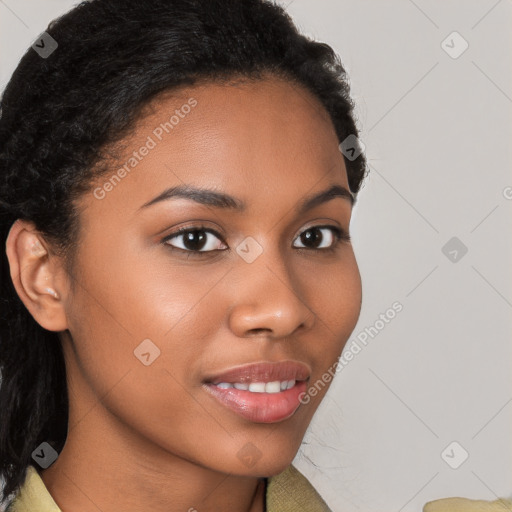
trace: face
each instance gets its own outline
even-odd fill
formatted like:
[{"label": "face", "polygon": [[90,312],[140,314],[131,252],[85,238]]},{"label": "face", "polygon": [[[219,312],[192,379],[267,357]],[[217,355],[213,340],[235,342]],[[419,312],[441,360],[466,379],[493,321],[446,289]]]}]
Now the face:
[{"label": "face", "polygon": [[[272,77],[256,82],[234,85],[202,84],[159,98],[138,124],[122,157],[80,201],[81,235],[76,265],[68,287],[61,286],[61,303],[67,330],[62,335],[70,393],[70,426],[68,440],[84,426],[95,402],[105,416],[115,418],[119,428],[168,456],[178,456],[208,468],[239,475],[276,474],[293,460],[308,426],[331,382],[324,376],[333,367],[356,324],[361,308],[361,281],[351,242],[337,235],[348,233],[353,204],[342,190],[305,207],[306,200],[334,187],[348,190],[347,173],[334,129],[322,105],[304,89]],[[204,381],[242,364],[299,362],[308,374],[301,390],[310,390],[319,380],[321,384],[302,404],[293,388],[277,393],[259,393],[234,388],[215,392],[225,396],[230,392],[235,403],[227,406]],[[232,197],[175,194],[152,201],[169,188],[186,186]]]}]

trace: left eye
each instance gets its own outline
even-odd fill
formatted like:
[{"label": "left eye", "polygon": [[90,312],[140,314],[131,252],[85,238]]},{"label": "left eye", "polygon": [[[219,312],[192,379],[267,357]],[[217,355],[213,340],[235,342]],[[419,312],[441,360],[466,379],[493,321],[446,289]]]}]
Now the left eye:
[{"label": "left eye", "polygon": [[[212,252],[218,250],[224,250],[228,247],[218,247],[223,244],[218,233],[210,229],[199,227],[197,228],[183,228],[165,238],[162,242],[171,246],[171,248],[193,253]],[[296,239],[303,245],[293,246],[300,249],[317,250],[325,250],[334,249],[341,240],[350,240],[349,234],[345,235],[341,229],[335,226],[313,226],[303,231]],[[169,242],[174,239],[182,239],[181,243],[176,246]],[[327,235],[322,234],[325,231]]]},{"label": "left eye", "polygon": [[[326,246],[316,246],[312,248],[302,245],[301,248],[304,247],[315,250],[320,249],[331,248],[335,246],[338,241],[342,238],[341,231],[339,228],[332,226],[314,226],[302,232],[298,238],[303,244],[305,243],[321,244],[325,239],[327,242]],[[325,230],[329,233],[327,236],[318,233]]]}]

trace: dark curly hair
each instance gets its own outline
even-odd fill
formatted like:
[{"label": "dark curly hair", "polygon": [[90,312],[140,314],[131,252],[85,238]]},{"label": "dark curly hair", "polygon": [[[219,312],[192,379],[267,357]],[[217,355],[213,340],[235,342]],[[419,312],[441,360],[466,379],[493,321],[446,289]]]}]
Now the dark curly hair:
[{"label": "dark curly hair", "polygon": [[[237,78],[256,80],[269,73],[309,90],[324,106],[333,124],[340,143],[350,135],[358,136],[348,78],[339,58],[330,46],[301,35],[285,10],[269,0],[93,0],[81,2],[66,14],[49,23],[46,31],[59,45],[50,55],[43,56],[32,47],[26,51],[6,87],[1,100],[0,137],[0,240],[4,247],[10,227],[19,218],[32,221],[38,231],[49,241],[71,270],[79,233],[79,213],[74,206],[80,195],[89,191],[93,181],[108,169],[109,150],[130,133],[146,106],[160,93],[200,82],[229,81]],[[0,477],[4,479],[2,503],[23,485],[33,450],[45,440],[59,453],[67,437],[68,405],[65,364],[58,334],[44,329],[35,321],[18,296],[11,280],[6,251],[0,253],[0,368],[2,379],[0,390]],[[362,152],[357,158],[345,159],[349,186],[355,198],[368,171],[365,157]]]}]

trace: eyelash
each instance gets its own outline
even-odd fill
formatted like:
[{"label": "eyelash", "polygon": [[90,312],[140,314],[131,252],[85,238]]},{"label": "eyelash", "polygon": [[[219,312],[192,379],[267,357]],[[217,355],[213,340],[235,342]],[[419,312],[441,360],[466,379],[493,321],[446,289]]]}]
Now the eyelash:
[{"label": "eyelash", "polygon": [[[179,229],[173,233],[165,237],[161,242],[172,250],[188,254],[186,255],[200,256],[210,253],[227,250],[225,249],[220,249],[204,251],[196,251],[175,247],[167,243],[171,239],[177,238],[183,234],[196,231],[210,233],[214,235],[222,241],[226,245],[225,243],[217,232],[209,228],[202,226],[192,227],[188,226]],[[334,253],[342,242],[350,242],[352,237],[344,230],[332,225],[319,225],[317,226],[312,226],[303,231],[302,233],[315,229],[330,229],[334,234],[334,242],[330,247],[326,248],[314,249],[316,248],[309,249],[305,247],[300,247],[296,249],[301,252],[306,251],[314,251],[328,253]]]}]

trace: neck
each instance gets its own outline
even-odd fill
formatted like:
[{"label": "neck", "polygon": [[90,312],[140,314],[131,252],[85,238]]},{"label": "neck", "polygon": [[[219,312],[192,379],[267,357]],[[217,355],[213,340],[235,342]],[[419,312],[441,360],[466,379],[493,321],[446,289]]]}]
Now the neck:
[{"label": "neck", "polygon": [[266,480],[262,478],[228,474],[216,471],[164,451],[125,425],[121,424],[98,403],[78,422],[72,420],[70,411],[70,425],[74,425],[68,432],[66,443],[57,460],[48,468],[41,473],[42,480],[62,512],[89,512],[96,509],[105,512],[139,512],[143,511],[160,512],[182,511],[195,512],[212,512],[223,510],[234,512],[263,512],[265,505]]}]

